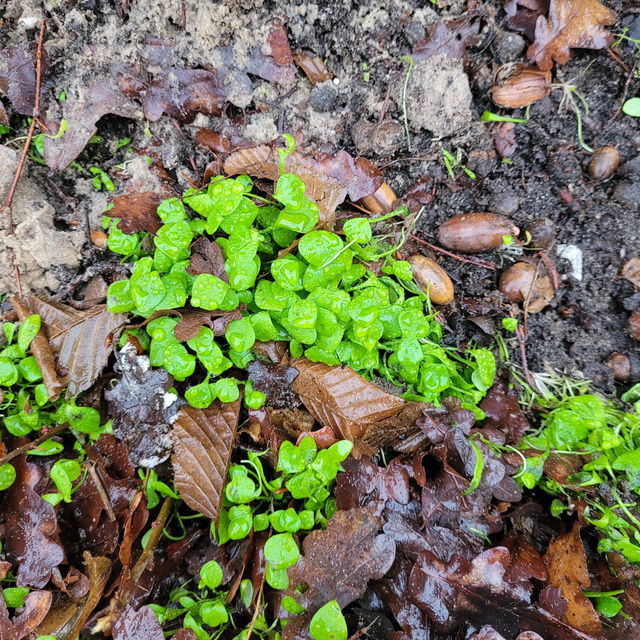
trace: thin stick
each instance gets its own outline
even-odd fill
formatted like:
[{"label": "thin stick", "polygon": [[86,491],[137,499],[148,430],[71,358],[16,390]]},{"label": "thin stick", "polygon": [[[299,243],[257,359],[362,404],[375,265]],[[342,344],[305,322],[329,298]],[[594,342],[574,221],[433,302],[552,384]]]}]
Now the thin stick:
[{"label": "thin stick", "polygon": [[19,447],[10,452],[0,459],[0,467],[16,457],[31,450],[39,447],[43,443],[68,428],[68,424],[64,423],[53,428],[48,431],[35,440]]},{"label": "thin stick", "polygon": [[626,73],[629,73],[630,70],[628,66],[614,53],[610,47],[609,48],[608,46],[607,51],[612,58],[623,68]]},{"label": "thin stick", "polygon": [[410,234],[409,237],[420,243],[425,245],[436,251],[460,261],[491,270],[496,270],[497,266],[493,263],[487,262],[481,260],[466,258],[450,252],[434,245],[415,236]]},{"label": "thin stick", "polygon": [[258,616],[261,609],[261,603],[263,590],[265,582],[264,575],[257,595],[255,609],[251,622],[248,628],[248,632],[244,640],[249,640],[251,636],[254,626]]}]

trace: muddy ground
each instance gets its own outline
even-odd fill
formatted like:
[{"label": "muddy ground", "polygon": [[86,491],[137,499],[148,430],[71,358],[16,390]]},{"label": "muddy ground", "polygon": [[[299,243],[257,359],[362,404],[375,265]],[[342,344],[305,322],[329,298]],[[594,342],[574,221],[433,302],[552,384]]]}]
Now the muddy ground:
[{"label": "muddy ground", "polygon": [[[479,35],[460,61],[437,57],[413,67],[407,102],[411,149],[404,134],[402,91],[407,65],[402,59],[436,22],[466,13],[467,2],[440,0],[440,7],[425,1],[233,2],[216,3],[170,0],[160,3],[119,0],[56,1],[8,0],[0,12],[0,48],[36,41],[39,19],[47,18],[46,49],[49,69],[43,88],[46,120],[60,119],[59,95],[81,101],[92,82],[111,83],[117,67],[156,74],[165,67],[217,68],[224,62],[231,70],[225,81],[229,97],[222,116],[198,115],[189,125],[165,115],[153,123],[145,119],[139,104],[122,99],[120,110],[133,117],[106,115],[97,123],[99,141],[89,145],[77,162],[85,168],[96,165],[113,176],[116,195],[131,181],[158,188],[157,167],[162,164],[181,192],[202,175],[213,154],[194,143],[196,131],[207,128],[265,142],[286,131],[295,135],[300,151],[346,151],[368,157],[384,171],[388,183],[400,197],[423,177],[433,195],[418,221],[418,235],[430,240],[442,220],[463,212],[493,211],[507,215],[524,231],[534,219],[544,218],[556,224],[556,245],[575,245],[583,252],[582,280],[572,266],[551,250],[562,284],[550,306],[528,319],[527,350],[531,371],[555,371],[592,378],[602,389],[613,390],[613,378],[602,362],[611,352],[637,349],[624,327],[630,312],[640,307],[640,294],[619,275],[622,263],[640,253],[640,120],[618,113],[624,95],[633,96],[639,86],[622,67],[635,65],[636,46],[623,43],[614,49],[619,61],[605,51],[575,51],[569,64],[553,68],[554,83],[573,83],[590,107],[584,122],[584,139],[591,146],[615,145],[621,154],[621,169],[608,181],[593,183],[585,171],[591,156],[579,145],[576,114],[559,109],[563,95],[561,87],[532,106],[530,122],[516,125],[517,150],[503,163],[493,144],[493,127],[478,120],[484,109],[499,112],[488,98],[492,75],[502,62],[525,61],[526,41],[506,27],[502,1],[478,2]],[[16,238],[8,238],[6,220],[0,221],[0,287],[5,294],[15,289],[9,246],[16,250],[24,290],[81,298],[84,284],[114,258],[96,244],[110,193],[93,187],[93,176],[71,167],[60,173],[30,161],[15,199]],[[272,54],[266,38],[275,22],[285,23],[292,51],[303,50],[320,55],[335,78],[313,87],[299,69],[275,76],[256,67],[255,56]],[[497,272],[444,257],[441,265],[450,273],[459,294],[499,305],[492,319],[496,323],[509,312],[497,291]],[[10,110],[12,131],[1,138],[0,201],[4,199],[16,166],[26,117]],[[607,1],[619,18],[612,30],[640,38],[640,17],[634,2]],[[457,169],[454,182],[445,171],[440,148],[462,153],[462,162],[477,174],[473,180]],[[449,342],[477,337],[455,307],[450,312]],[[125,162],[117,141],[131,137],[133,150]],[[482,256],[508,267],[508,256]],[[371,133],[382,112],[385,129]],[[510,115],[524,117],[523,109]]]}]

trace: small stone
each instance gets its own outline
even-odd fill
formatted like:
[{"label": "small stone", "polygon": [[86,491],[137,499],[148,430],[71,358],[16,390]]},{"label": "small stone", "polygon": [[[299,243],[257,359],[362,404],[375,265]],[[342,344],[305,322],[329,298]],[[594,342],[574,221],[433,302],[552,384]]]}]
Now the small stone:
[{"label": "small stone", "polygon": [[399,122],[391,120],[386,120],[376,125],[375,125],[371,134],[371,143],[374,153],[383,156],[391,155],[401,148],[405,142],[405,135],[404,128]]},{"label": "small stone", "polygon": [[525,41],[519,34],[507,31],[498,31],[493,41],[492,46],[496,56],[503,63],[515,60],[522,52],[525,46]]},{"label": "small stone", "polygon": [[372,144],[371,139],[373,131],[375,125],[365,120],[360,120],[351,127],[351,136],[359,155],[364,155],[370,153],[372,149]]},{"label": "small stone", "polygon": [[333,109],[337,98],[337,93],[331,81],[327,81],[318,84],[313,88],[310,94],[310,106],[315,110],[319,112],[328,112]]},{"label": "small stone", "polygon": [[636,207],[640,205],[640,182],[620,181],[616,187],[613,194],[614,198],[621,204],[628,207]]},{"label": "small stone", "polygon": [[621,176],[630,178],[631,180],[640,181],[640,155],[637,155],[620,166],[617,173]]},{"label": "small stone", "polygon": [[513,215],[519,206],[519,198],[514,194],[501,192],[493,195],[489,203],[488,207],[490,211],[505,216]]},{"label": "small stone", "polygon": [[426,32],[424,26],[418,21],[415,20],[408,23],[405,27],[403,31],[405,36],[411,45],[415,45],[419,41],[426,37]]}]

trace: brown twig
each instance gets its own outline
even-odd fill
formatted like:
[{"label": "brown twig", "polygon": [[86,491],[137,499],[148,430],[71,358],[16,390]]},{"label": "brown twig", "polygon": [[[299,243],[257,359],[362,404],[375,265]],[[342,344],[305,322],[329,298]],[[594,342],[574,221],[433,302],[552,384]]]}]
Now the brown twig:
[{"label": "brown twig", "polygon": [[0,467],[20,455],[38,447],[43,443],[68,428],[68,424],[64,423],[49,430],[34,441],[30,442],[15,449],[0,459]]},{"label": "brown twig", "polygon": [[425,245],[434,250],[457,260],[491,270],[496,270],[497,266],[492,263],[477,259],[466,258],[443,249],[432,244],[413,235],[409,235],[409,237],[418,242]]},{"label": "brown twig", "polygon": [[[16,189],[26,160],[36,124],[39,120],[40,112],[40,93],[42,69],[42,55],[45,31],[46,31],[46,21],[41,19],[39,39],[36,56],[36,80],[35,97],[32,121],[27,136],[21,157],[9,192],[5,201],[0,209],[0,213],[9,210],[9,234],[14,235],[12,204]],[[16,284],[19,297],[22,298],[22,291],[20,279],[19,269],[17,265],[15,249],[12,248],[12,259],[16,281]]]},{"label": "brown twig", "polygon": [[[531,375],[528,365],[526,353],[526,341],[527,337],[522,327],[518,325],[516,328],[516,335],[519,345],[523,370],[527,382],[534,392],[539,393],[537,386]],[[511,318],[515,318],[513,312],[510,313]]]},{"label": "brown twig", "polygon": [[607,51],[612,58],[623,68],[626,73],[629,73],[630,71],[629,67],[614,53],[610,47],[609,48],[608,46]]}]

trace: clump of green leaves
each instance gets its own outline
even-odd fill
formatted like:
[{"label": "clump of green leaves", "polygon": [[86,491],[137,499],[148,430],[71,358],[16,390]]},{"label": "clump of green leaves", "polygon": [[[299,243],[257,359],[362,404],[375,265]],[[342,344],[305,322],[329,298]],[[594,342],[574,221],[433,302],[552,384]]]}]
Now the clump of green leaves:
[{"label": "clump of green leaves", "polygon": [[[67,403],[62,398],[53,403],[42,380],[42,374],[34,356],[27,354],[32,341],[40,330],[41,318],[37,315],[30,315],[19,327],[10,321],[3,324],[3,331],[8,344],[0,351],[0,419],[5,430],[13,436],[20,437],[67,422],[72,429],[96,439],[106,426],[101,428],[99,413],[93,408],[77,406],[74,399]],[[70,501],[71,485],[80,475],[79,466],[76,461],[57,461],[50,474],[61,494],[49,494],[58,496],[49,500],[55,503],[62,499]],[[29,451],[29,455],[55,455],[62,451],[62,444],[50,440]],[[6,489],[14,483],[16,473],[12,463],[6,463],[0,467],[0,490]]]},{"label": "clump of green leaves", "polygon": [[[589,504],[584,516],[602,535],[598,548],[601,552],[618,551],[630,562],[640,565],[640,521],[637,516],[638,502],[633,496],[640,493],[640,384],[622,396],[624,401],[635,402],[633,411],[623,411],[611,401],[589,394],[565,397],[543,418],[540,430],[524,437],[519,448],[527,454],[516,478],[522,485],[530,489],[538,487],[555,497],[551,505],[553,515],[560,516],[578,498]],[[563,483],[546,475],[543,464],[552,453],[560,455],[583,455],[584,465]]]},{"label": "clump of green leaves", "polygon": [[[372,224],[396,216],[397,212],[376,219],[356,218],[345,221],[340,232],[318,229],[318,206],[305,196],[305,184],[295,174],[281,174],[272,201],[258,207],[265,199],[252,195],[253,182],[247,175],[231,179],[215,178],[204,191],[189,190],[183,199],[166,199],[157,210],[164,223],[153,240],[155,249],[151,255],[142,250],[144,234],[125,234],[112,224],[108,242],[110,249],[135,262],[130,278],[110,285],[107,306],[112,312],[129,312],[144,317],[165,310],[193,307],[207,311],[231,311],[241,308],[243,317],[230,323],[223,338],[216,337],[207,326],[184,344],[173,335],[177,317],[157,317],[146,325],[152,366],[165,367],[178,381],[191,377],[198,363],[207,371],[207,378],[187,391],[186,398],[192,405],[203,409],[217,398],[226,403],[238,398],[238,381],[223,376],[233,366],[243,370],[255,357],[252,350],[256,341],[287,341],[292,355],[331,365],[346,364],[367,378],[381,377],[408,388],[407,397],[438,403],[444,395],[455,395],[482,417],[476,406],[492,382],[495,366],[491,352],[477,348],[461,359],[455,350],[441,347],[442,329],[430,309],[426,295],[414,283],[409,263],[392,257],[396,247],[373,233]],[[222,254],[228,282],[210,273],[189,274],[190,245],[201,235],[215,240]],[[245,403],[252,408],[259,407],[264,398],[245,385]],[[378,277],[365,267],[368,262],[383,260],[382,274]],[[280,151],[282,161],[293,148],[292,139],[288,149]]]}]

